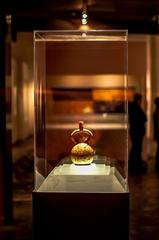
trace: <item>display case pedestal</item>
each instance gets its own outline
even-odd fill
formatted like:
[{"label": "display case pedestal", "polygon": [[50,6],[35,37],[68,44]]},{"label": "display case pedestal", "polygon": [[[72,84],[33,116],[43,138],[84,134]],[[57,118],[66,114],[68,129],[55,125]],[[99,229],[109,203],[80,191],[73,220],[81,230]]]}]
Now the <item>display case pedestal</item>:
[{"label": "display case pedestal", "polygon": [[51,192],[39,192],[33,191],[33,216],[34,238],[35,240],[44,239],[50,239],[54,240],[65,239],[84,239],[82,240],[89,239],[106,239],[113,240],[117,239],[128,240],[129,238],[129,192],[121,193],[83,193]]},{"label": "display case pedestal", "polygon": [[128,180],[128,112],[128,97],[132,95],[128,92],[128,30],[84,30],[58,31],[34,31],[34,50],[35,82],[34,90],[35,96],[35,171],[35,183],[33,195],[33,220],[34,240],[59,240],[63,239],[74,240],[89,240],[93,239],[102,240],[114,240],[118,239],[129,240],[129,203]]}]

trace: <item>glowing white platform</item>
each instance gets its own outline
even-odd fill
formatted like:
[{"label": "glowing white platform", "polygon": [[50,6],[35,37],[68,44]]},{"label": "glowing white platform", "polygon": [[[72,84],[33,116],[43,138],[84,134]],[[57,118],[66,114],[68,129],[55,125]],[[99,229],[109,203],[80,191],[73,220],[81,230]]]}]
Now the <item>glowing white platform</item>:
[{"label": "glowing white platform", "polygon": [[90,165],[80,166],[72,164],[66,164],[60,165],[54,168],[43,182],[37,191],[40,192],[83,192],[81,193],[88,192],[86,193],[93,192],[121,192],[125,192],[125,191],[119,180],[119,177],[117,177],[115,168],[113,167],[108,166],[104,164],[99,164],[93,163]]}]

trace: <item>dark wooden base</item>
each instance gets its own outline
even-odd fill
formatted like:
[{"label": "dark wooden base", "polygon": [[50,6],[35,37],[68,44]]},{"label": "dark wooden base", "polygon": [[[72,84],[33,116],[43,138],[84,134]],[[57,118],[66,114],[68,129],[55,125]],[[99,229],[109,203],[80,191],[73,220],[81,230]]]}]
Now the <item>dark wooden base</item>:
[{"label": "dark wooden base", "polygon": [[127,240],[129,239],[129,192],[121,193],[62,193],[48,192],[46,193],[33,191],[33,220],[34,240],[49,240],[47,239],[56,240],[63,239],[74,240],[79,239],[83,240],[87,239],[88,240],[95,239],[99,240],[103,239],[114,240],[116,239]]}]

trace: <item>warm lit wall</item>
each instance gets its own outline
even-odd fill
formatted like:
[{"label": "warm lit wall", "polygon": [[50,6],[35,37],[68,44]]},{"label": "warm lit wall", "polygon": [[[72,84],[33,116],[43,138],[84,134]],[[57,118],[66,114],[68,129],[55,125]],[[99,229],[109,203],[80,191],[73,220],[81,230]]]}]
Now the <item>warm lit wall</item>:
[{"label": "warm lit wall", "polygon": [[33,100],[34,96],[33,81],[33,33],[17,33],[17,41],[12,43],[12,100],[12,142],[24,139],[30,135],[33,135],[34,125],[34,104]]},{"label": "warm lit wall", "polygon": [[158,68],[159,64],[159,35],[157,35],[156,38],[156,76],[157,90],[157,96],[159,96],[159,66]]},{"label": "warm lit wall", "polygon": [[[151,46],[152,50],[151,54],[152,64],[151,70],[152,74],[152,96],[153,100],[156,96],[159,96],[159,37],[158,35],[154,35],[153,37],[152,35],[151,42]],[[154,109],[154,106],[153,107]]]},{"label": "warm lit wall", "polygon": [[[69,87],[77,86],[96,87],[101,87],[105,86],[107,88],[114,87],[120,87],[124,85],[123,77],[122,74],[125,73],[123,60],[123,57],[122,57],[124,46],[116,46],[111,45],[107,47],[106,42],[101,46],[95,46],[95,43],[91,43],[92,45],[91,47],[89,41],[88,46],[86,45],[80,46],[80,49],[78,51],[79,45],[75,44],[76,45],[68,44],[68,42],[66,47],[61,45],[57,46],[47,46],[47,50],[46,54],[47,58],[47,62],[46,65],[48,86],[57,86],[69,84]],[[128,71],[129,75],[128,82],[130,87],[134,87],[136,91],[141,91],[145,98],[146,91],[147,57],[147,43],[144,38],[143,41],[138,41],[137,38],[134,40],[130,40],[128,46]],[[144,108],[145,106],[145,101],[144,102]]]},{"label": "warm lit wall", "polygon": [[[13,137],[13,141],[19,140],[24,138],[33,133],[33,118],[34,120],[33,111],[34,111],[33,107],[33,33],[18,33],[16,42],[12,43],[12,96],[12,115]],[[129,50],[128,54],[129,58],[128,67],[129,76],[128,80],[130,85],[135,87],[136,91],[141,91],[144,95],[143,109],[146,110],[147,102],[147,96],[146,83],[148,76],[148,71],[152,70],[150,76],[150,83],[153,85],[151,90],[152,94],[150,101],[150,105],[153,105],[153,97],[159,95],[159,57],[159,36],[129,35],[129,36],[129,45],[128,43]],[[87,64],[85,68],[83,68],[83,74],[77,74],[78,67],[77,69],[78,64],[73,61],[74,71],[73,75],[68,75],[54,76],[54,80],[59,81],[60,78],[67,78],[67,82],[73,78],[75,79],[89,82],[89,77],[91,82],[98,78],[98,83],[103,81],[111,76],[111,81],[105,81],[109,83],[114,86],[116,85],[119,86],[120,73],[121,73],[119,65],[118,59],[113,59],[103,56],[103,64],[106,57],[107,61],[107,64],[110,65],[110,70],[112,64],[117,64],[116,72],[115,74],[110,71],[111,75],[108,76],[108,73],[104,72],[99,75],[99,69],[102,69],[102,66],[96,67],[93,74],[90,71],[88,76],[88,71],[90,67],[90,63]],[[98,59],[94,58],[92,54],[92,58],[94,62],[94,66],[98,66]],[[53,72],[57,70],[50,65],[50,77]],[[148,52],[149,50],[152,51],[151,60]],[[54,63],[56,59],[51,59],[50,64]],[[63,63],[64,69],[66,69],[66,64]],[[151,110],[149,118],[151,117]],[[151,137],[152,135],[152,128],[151,130]],[[151,45],[149,49],[149,44]],[[81,54],[79,51],[79,56]],[[87,79],[84,77],[87,76]],[[49,64],[48,67],[49,70]]]}]

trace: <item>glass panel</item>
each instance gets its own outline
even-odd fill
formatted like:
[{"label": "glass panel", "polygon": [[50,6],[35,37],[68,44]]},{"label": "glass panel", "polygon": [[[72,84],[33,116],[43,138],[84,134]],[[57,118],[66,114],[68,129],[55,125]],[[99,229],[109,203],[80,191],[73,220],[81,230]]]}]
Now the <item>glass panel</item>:
[{"label": "glass panel", "polygon": [[49,191],[84,192],[122,192],[127,191],[127,154],[128,150],[127,104],[129,95],[132,95],[127,90],[127,31],[93,31],[48,31],[34,33],[35,87],[35,190],[45,192]]}]

